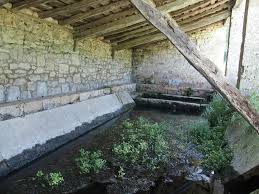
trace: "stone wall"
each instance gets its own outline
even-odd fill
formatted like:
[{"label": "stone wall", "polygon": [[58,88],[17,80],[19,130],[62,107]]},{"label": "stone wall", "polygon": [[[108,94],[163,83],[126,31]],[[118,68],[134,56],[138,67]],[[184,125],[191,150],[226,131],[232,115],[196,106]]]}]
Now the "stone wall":
[{"label": "stone wall", "polygon": [[[233,85],[236,85],[239,79],[240,85],[240,89],[242,93],[246,94],[250,94],[254,92],[259,92],[259,36],[259,14],[258,10],[259,8],[259,4],[258,0],[249,0],[247,18],[247,24],[244,23],[245,11],[245,7],[247,0],[243,0],[238,4],[234,7],[232,14],[231,21],[232,22],[231,26],[230,41],[228,58],[227,71],[227,76]],[[245,45],[242,52],[242,42]]]},{"label": "stone wall", "polygon": [[[207,89],[211,88],[210,84],[192,67],[176,49],[172,44],[166,41],[160,43],[148,46],[143,48],[135,49],[133,53],[133,72],[135,80],[139,84],[150,84],[165,85],[175,87],[183,87],[200,88]],[[220,24],[213,25],[195,32],[189,34],[192,40],[196,42],[202,52],[218,65],[222,72],[226,71],[225,70],[225,63],[224,61],[227,44],[228,23],[226,23],[224,27],[222,23]]]},{"label": "stone wall", "polygon": [[257,0],[250,0],[248,12],[247,29],[246,37],[245,41],[244,50],[243,62],[242,63],[243,67],[243,71],[241,76],[240,89],[244,94],[250,94],[254,92],[259,92],[259,10],[259,1]]},{"label": "stone wall", "polygon": [[74,41],[72,37],[71,30],[67,27],[63,27],[57,24],[53,21],[42,20],[36,17],[34,13],[14,13],[5,9],[0,9],[0,102],[6,102],[60,94],[80,91],[91,90],[107,86],[123,84],[131,82],[131,61],[132,55],[131,51],[127,50],[117,52],[112,56],[111,48],[109,45],[97,40],[89,39]]}]

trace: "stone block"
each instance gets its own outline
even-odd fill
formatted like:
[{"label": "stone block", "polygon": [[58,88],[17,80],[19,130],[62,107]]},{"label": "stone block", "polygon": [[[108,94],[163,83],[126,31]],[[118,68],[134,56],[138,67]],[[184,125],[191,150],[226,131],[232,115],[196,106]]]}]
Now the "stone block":
[{"label": "stone block", "polygon": [[44,111],[45,110],[47,110],[55,108],[61,105],[61,98],[59,97],[53,97],[55,98],[44,99],[42,102]]},{"label": "stone block", "polygon": [[48,95],[47,83],[45,82],[37,82],[36,91],[38,97],[43,97]]},{"label": "stone block", "polygon": [[19,100],[21,95],[20,88],[16,86],[12,86],[8,88],[7,89],[7,101],[9,102]]},{"label": "stone block", "polygon": [[3,102],[5,102],[5,88],[2,86],[0,86],[0,103]]},{"label": "stone block", "polygon": [[24,103],[24,113],[27,114],[41,111],[42,109],[43,111],[43,102],[40,100],[36,101],[28,102]]},{"label": "stone block", "polygon": [[18,103],[20,104],[12,104],[5,106],[0,106],[0,115],[9,115],[14,117],[18,117],[23,115],[23,103]]}]

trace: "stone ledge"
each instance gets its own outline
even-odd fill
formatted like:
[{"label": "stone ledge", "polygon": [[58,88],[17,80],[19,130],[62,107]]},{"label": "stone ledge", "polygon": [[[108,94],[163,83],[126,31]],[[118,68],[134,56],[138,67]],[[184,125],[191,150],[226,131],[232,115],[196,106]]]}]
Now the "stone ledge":
[{"label": "stone ledge", "polygon": [[26,116],[0,122],[0,160],[0,177],[6,175],[12,171],[17,169],[51,151],[80,136],[96,127],[101,125],[110,120],[131,109],[135,104],[133,100],[127,92],[118,93],[97,97],[73,104],[41,112],[34,113]]},{"label": "stone ledge", "polygon": [[2,120],[6,120],[14,118],[23,116],[41,111],[48,110],[58,107],[78,102],[82,102],[89,99],[114,93],[118,92],[127,91],[131,93],[135,91],[136,89],[136,84],[128,84],[126,85],[114,86],[109,88],[109,87],[97,90],[89,91],[78,93],[73,93],[65,95],[61,95],[30,100],[20,101],[12,103],[7,103],[0,105],[0,121]]},{"label": "stone ledge", "polygon": [[[160,93],[176,95],[185,95],[185,94],[188,89],[188,87],[175,87],[166,85],[152,84],[137,84],[136,90],[139,92],[148,92],[153,93],[151,92]],[[206,97],[214,91],[213,89],[199,88],[191,88],[193,93],[192,96],[201,97]]]}]

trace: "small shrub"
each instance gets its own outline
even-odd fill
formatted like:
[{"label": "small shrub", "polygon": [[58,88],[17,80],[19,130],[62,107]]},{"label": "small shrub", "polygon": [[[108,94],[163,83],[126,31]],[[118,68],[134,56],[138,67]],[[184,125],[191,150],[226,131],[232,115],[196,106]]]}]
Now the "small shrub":
[{"label": "small shrub", "polygon": [[231,119],[234,113],[233,109],[229,105],[220,95],[215,95],[211,103],[207,107],[203,115],[207,120],[202,122],[194,123],[191,126],[190,135],[192,142],[197,145],[197,149],[203,153],[204,157],[202,161],[202,165],[205,169],[210,170],[220,170],[229,165],[232,158],[232,153],[225,139],[225,133],[226,129],[231,122]]},{"label": "small shrub", "polygon": [[185,91],[185,95],[189,97],[193,95],[193,89],[191,88],[187,88]]},{"label": "small shrub", "polygon": [[220,126],[226,125],[230,123],[232,116],[234,112],[232,108],[229,105],[219,94],[215,95],[214,94],[212,102],[207,106],[205,111],[203,114],[203,116],[207,118],[209,123],[211,127]]},{"label": "small shrub", "polygon": [[159,163],[164,162],[169,158],[169,141],[166,137],[166,132],[162,125],[157,123],[153,123],[146,119],[141,117],[134,121],[127,120],[123,122],[122,127],[123,129],[122,140],[119,144],[115,144],[112,151],[116,159],[120,160],[129,164],[134,164],[145,165],[149,168],[153,169],[157,168]]},{"label": "small shrub", "polygon": [[44,187],[48,186],[52,188],[60,186],[64,181],[64,179],[61,173],[62,172],[52,172],[48,174],[44,174],[44,172],[40,170],[36,174],[37,180],[41,182],[39,183]]},{"label": "small shrub", "polygon": [[123,178],[126,174],[123,168],[123,167],[120,166],[120,167],[116,176],[118,178]]},{"label": "small shrub", "polygon": [[207,170],[220,170],[227,166],[230,162],[232,158],[232,153],[224,137],[225,132],[226,128],[224,126],[210,127],[208,122],[199,122],[201,123],[196,123],[191,126],[190,136],[192,141],[197,145],[197,149],[202,153],[203,153],[204,157],[201,164]]},{"label": "small shrub", "polygon": [[105,168],[106,164],[106,160],[102,159],[102,155],[101,151],[92,152],[84,150],[85,149],[80,149],[80,153],[79,157],[75,159],[76,163],[80,170],[81,171],[79,172],[83,174],[92,172],[97,173],[101,170]]}]

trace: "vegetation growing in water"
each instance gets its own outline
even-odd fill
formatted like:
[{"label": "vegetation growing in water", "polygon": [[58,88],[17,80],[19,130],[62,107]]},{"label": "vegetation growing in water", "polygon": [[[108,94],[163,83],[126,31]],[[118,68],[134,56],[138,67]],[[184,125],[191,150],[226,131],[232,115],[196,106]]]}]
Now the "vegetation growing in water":
[{"label": "vegetation growing in water", "polygon": [[62,172],[52,172],[48,174],[45,174],[43,171],[39,170],[36,174],[36,178],[40,183],[43,187],[47,187],[48,186],[52,188],[60,186],[64,181],[64,179],[61,173]]},{"label": "vegetation growing in water", "polygon": [[[212,102],[208,106],[205,111],[203,115],[207,120],[207,121],[192,124],[191,127],[190,136],[192,140],[197,146],[198,150],[202,152],[205,156],[202,162],[203,167],[209,170],[220,170],[227,166],[230,162],[232,158],[232,154],[231,150],[227,144],[226,140],[224,138],[225,132],[227,127],[232,124],[238,124],[245,130],[252,127],[243,119],[243,117],[233,110],[225,100],[219,95],[214,95]],[[250,102],[259,112],[259,95],[253,94],[250,98]]]},{"label": "vegetation growing in water", "polygon": [[83,174],[92,172],[97,173],[101,170],[105,168],[106,164],[106,160],[103,159],[101,151],[91,152],[84,149],[80,149],[79,151],[80,153],[79,157],[75,159],[76,163],[80,170],[80,174],[81,172]]},{"label": "vegetation growing in water", "polygon": [[155,169],[159,167],[159,164],[164,163],[169,159],[171,155],[169,149],[169,141],[166,134],[166,131],[161,124],[155,123],[141,117],[135,121],[125,120],[122,125],[124,132],[122,135],[122,141],[119,143],[114,145],[112,150],[115,158],[127,164],[132,165],[144,165],[150,169]]}]

